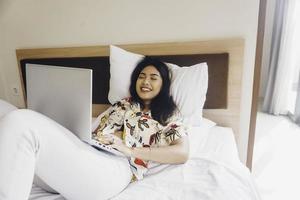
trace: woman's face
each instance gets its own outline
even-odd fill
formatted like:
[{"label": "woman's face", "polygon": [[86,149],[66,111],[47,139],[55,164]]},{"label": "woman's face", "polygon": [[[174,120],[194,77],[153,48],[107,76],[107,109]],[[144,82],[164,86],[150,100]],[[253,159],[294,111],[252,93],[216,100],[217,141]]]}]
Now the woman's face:
[{"label": "woman's face", "polygon": [[150,103],[152,99],[156,97],[159,93],[161,89],[162,85],[162,81],[163,82],[160,74],[158,70],[153,66],[148,66],[144,68],[139,75],[136,84],[136,90],[139,97],[143,100],[146,105]]}]

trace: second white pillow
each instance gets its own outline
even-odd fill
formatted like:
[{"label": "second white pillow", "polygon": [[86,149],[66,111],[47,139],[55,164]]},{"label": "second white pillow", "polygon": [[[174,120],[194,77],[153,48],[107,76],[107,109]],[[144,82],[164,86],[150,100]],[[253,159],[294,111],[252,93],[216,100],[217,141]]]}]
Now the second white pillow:
[{"label": "second white pillow", "polygon": [[179,109],[181,113],[187,121],[185,121],[189,123],[194,126],[198,126],[200,123],[202,118],[202,114],[203,108],[206,98],[207,89],[208,85],[208,68],[206,63],[201,63],[188,67],[180,67],[174,64],[167,63],[170,69],[171,69],[172,75],[171,94]]}]

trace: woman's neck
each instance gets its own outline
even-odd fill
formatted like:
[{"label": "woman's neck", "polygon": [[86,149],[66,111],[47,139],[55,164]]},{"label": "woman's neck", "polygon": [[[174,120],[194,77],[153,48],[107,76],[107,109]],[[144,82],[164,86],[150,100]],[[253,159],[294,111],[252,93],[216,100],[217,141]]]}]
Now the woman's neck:
[{"label": "woman's neck", "polygon": [[150,110],[150,103],[152,102],[148,101],[144,101],[144,106],[143,111],[146,112]]}]

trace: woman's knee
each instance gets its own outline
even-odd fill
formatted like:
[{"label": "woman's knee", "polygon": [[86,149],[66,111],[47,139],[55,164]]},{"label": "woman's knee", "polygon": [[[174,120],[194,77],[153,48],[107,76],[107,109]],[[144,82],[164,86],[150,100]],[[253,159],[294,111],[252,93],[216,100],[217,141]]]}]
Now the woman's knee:
[{"label": "woman's knee", "polygon": [[32,118],[32,116],[36,116],[40,115],[36,112],[28,109],[18,109],[13,111],[12,111],[5,115],[1,120],[7,122],[15,123],[16,126],[18,126],[16,125],[25,121],[28,121],[29,118]]},{"label": "woman's knee", "polygon": [[18,138],[23,135],[24,136],[28,135],[28,134],[32,136],[32,135],[36,136],[40,131],[38,131],[40,126],[41,128],[40,122],[43,117],[42,115],[34,111],[26,109],[20,109],[12,111],[4,116],[0,119],[0,135],[10,138]]}]

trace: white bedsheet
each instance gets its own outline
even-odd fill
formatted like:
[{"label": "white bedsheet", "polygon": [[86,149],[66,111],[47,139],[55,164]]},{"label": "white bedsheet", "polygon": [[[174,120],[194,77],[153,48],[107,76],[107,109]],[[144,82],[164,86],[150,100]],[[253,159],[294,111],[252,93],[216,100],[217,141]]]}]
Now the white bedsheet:
[{"label": "white bedsheet", "polygon": [[164,200],[168,200],[170,199],[179,200],[185,199],[189,200],[193,199],[202,200],[246,200],[259,199],[249,174],[241,169],[231,168],[220,163],[210,160],[202,158],[193,158],[183,165],[172,168],[138,182],[132,184],[120,194],[112,199],[119,200],[141,199]]},{"label": "white bedsheet", "polygon": [[[145,178],[144,180],[130,184],[124,191],[112,199],[114,200],[136,200],[140,199],[147,200],[171,200],[169,199],[206,200],[259,200],[260,198],[255,186],[253,179],[248,169],[239,161],[237,149],[231,129],[217,126],[211,128],[207,137],[203,137],[199,147],[197,156],[192,157],[183,165],[170,166],[165,170],[157,174]],[[33,185],[30,200],[63,200],[64,198],[56,194],[50,194]],[[197,131],[196,127],[193,131]]]}]

